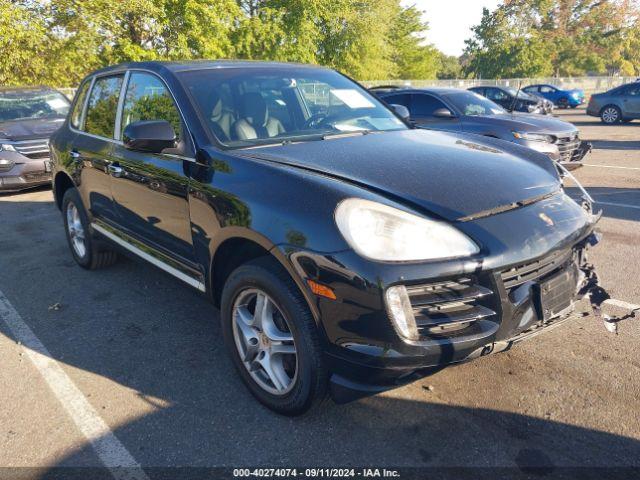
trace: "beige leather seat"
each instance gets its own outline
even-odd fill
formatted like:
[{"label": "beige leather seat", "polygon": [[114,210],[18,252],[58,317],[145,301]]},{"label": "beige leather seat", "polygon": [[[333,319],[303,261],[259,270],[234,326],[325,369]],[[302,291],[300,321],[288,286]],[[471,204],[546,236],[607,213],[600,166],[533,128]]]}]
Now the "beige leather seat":
[{"label": "beige leather seat", "polygon": [[246,93],[242,96],[240,105],[241,109],[241,118],[237,121],[233,127],[233,132],[237,140],[244,140],[273,137],[285,132],[283,125],[277,118],[270,117],[267,105],[261,94],[257,92]]},{"label": "beige leather seat", "polygon": [[234,115],[227,109],[225,107],[221,97],[215,91],[211,91],[208,104],[211,108],[209,117],[210,125],[214,134],[220,141],[225,142],[232,139],[232,128],[236,120]]}]

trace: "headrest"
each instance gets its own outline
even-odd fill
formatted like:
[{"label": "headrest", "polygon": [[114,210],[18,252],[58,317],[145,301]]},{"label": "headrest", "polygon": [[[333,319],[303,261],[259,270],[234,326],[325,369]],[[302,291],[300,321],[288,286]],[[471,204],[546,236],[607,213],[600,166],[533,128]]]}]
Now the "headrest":
[{"label": "headrest", "polygon": [[222,103],[220,95],[214,90],[211,90],[207,99],[207,106],[209,110],[211,119],[214,119],[222,114]]},{"label": "headrest", "polygon": [[255,126],[264,126],[267,121],[267,106],[265,100],[259,92],[251,92],[243,95],[241,106],[243,118],[247,120],[251,124]]}]

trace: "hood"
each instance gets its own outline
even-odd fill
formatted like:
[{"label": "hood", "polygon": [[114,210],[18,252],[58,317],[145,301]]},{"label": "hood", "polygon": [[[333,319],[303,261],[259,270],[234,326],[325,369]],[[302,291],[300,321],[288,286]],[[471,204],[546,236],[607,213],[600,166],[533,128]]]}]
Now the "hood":
[{"label": "hood", "polygon": [[345,180],[451,221],[554,193],[560,186],[557,172],[552,162],[545,156],[517,145],[494,139],[415,129],[411,130],[379,133],[233,151],[237,155],[286,164],[311,170]]},{"label": "hood", "polygon": [[468,121],[489,126],[499,126],[516,131],[520,131],[546,133],[556,135],[569,135],[577,132],[577,128],[570,123],[558,119],[554,117],[535,114],[530,114],[514,112],[495,115],[477,116],[469,116],[465,117]]},{"label": "hood", "polygon": [[0,138],[16,141],[38,138],[48,137],[61,127],[64,121],[63,117],[56,117],[54,118],[26,119],[22,120],[17,120],[5,122],[0,122]]}]

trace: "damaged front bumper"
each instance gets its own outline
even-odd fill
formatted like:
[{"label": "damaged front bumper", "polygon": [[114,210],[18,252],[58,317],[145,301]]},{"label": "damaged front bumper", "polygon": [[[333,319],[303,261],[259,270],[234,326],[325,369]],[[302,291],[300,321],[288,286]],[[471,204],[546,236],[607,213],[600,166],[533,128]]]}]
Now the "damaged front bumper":
[{"label": "damaged front bumper", "polygon": [[562,160],[557,162],[571,172],[583,166],[582,160],[591,152],[593,147],[591,143],[585,141],[581,141],[580,144],[573,154],[569,160]]}]

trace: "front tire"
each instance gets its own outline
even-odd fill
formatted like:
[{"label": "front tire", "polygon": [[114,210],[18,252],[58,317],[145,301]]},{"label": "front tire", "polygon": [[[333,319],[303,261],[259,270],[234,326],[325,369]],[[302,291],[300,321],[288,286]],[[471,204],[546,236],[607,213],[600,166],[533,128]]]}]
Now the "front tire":
[{"label": "front tire", "polygon": [[619,123],[622,119],[622,114],[620,110],[617,106],[613,105],[608,105],[601,110],[600,115],[601,120],[604,124],[611,125]]},{"label": "front tire", "polygon": [[221,302],[221,318],[224,341],[234,364],[242,379],[256,399],[264,405],[280,414],[292,416],[302,414],[321,402],[326,396],[328,376],[324,360],[317,326],[304,298],[286,271],[272,258],[264,257],[240,266],[229,277],[224,287]]},{"label": "front tire", "polygon": [[82,267],[86,269],[93,270],[106,267],[116,262],[118,257],[116,252],[107,250],[96,241],[92,236],[87,214],[83,206],[78,190],[75,188],[70,188],[64,193],[62,204],[62,209],[67,240],[74,260]]},{"label": "front tire", "polygon": [[569,105],[568,99],[566,98],[560,98],[558,102],[558,107],[561,109],[567,109]]}]

